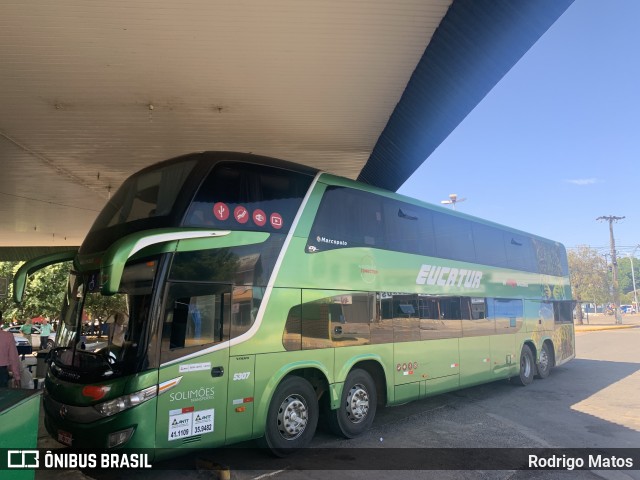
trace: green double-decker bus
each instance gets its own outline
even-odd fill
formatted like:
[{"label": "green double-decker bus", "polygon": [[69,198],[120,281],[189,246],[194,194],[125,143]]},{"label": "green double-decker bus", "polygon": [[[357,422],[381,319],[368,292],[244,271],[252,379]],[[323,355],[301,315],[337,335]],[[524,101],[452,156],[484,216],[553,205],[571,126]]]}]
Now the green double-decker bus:
[{"label": "green double-decker bus", "polygon": [[[30,261],[15,276],[14,294],[19,301],[29,272],[56,261],[73,260],[60,326],[46,376],[44,402],[46,428],[55,439],[70,446],[102,448],[155,448],[180,454],[183,449],[222,446],[258,438],[279,456],[310,444],[321,412],[335,433],[351,439],[370,427],[378,407],[402,403],[469,386],[505,378],[524,386],[574,357],[573,309],[565,248],[559,243],[293,163],[247,154],[211,152],[181,156],[144,169],[127,179],[99,215],[79,250]],[[110,329],[103,342],[91,344],[82,341],[82,322],[87,308],[105,295],[120,309],[106,322]]]}]

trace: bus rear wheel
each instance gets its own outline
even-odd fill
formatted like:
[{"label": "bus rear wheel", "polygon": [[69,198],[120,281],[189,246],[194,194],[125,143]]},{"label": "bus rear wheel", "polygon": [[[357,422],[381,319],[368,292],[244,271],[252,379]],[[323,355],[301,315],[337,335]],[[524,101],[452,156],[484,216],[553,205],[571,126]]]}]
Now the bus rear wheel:
[{"label": "bus rear wheel", "polygon": [[375,416],[377,401],[375,384],[370,374],[364,370],[356,369],[348,374],[343,387],[339,408],[328,412],[328,421],[330,429],[334,434],[348,438],[353,438],[360,435],[370,427]]},{"label": "bus rear wheel", "polygon": [[318,421],[319,409],[316,393],[310,383],[301,377],[291,376],[283,380],[277,388],[270,403],[267,415],[264,442],[274,455],[281,457],[287,456],[295,451],[308,445],[314,435]]},{"label": "bus rear wheel", "polygon": [[549,346],[549,343],[545,342],[542,347],[541,352],[540,350],[539,360],[536,366],[537,373],[536,376],[541,379],[547,378],[553,365],[553,355],[552,350]]},{"label": "bus rear wheel", "polygon": [[513,382],[518,385],[525,386],[531,384],[533,380],[535,368],[534,359],[532,352],[529,346],[525,344],[522,348],[520,359],[520,370],[518,376],[512,377]]}]

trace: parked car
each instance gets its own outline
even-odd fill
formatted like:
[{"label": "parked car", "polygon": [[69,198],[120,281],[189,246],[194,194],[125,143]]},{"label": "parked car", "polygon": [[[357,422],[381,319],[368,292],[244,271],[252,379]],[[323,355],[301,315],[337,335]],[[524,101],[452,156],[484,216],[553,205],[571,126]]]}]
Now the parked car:
[{"label": "parked car", "polygon": [[19,333],[13,333],[16,346],[28,346],[30,345],[26,337],[23,335]]},{"label": "parked car", "polygon": [[[23,325],[18,325],[14,326],[6,327],[4,330],[14,334],[18,333],[19,334],[21,333],[21,329]],[[40,331],[40,327],[37,325],[32,325],[32,335],[39,335]]]},{"label": "parked car", "polygon": [[25,336],[21,334],[17,334],[13,334],[18,354],[24,358],[24,356],[32,353],[33,349],[29,342]]},{"label": "parked car", "polygon": [[[14,334],[14,337],[19,336],[28,346],[28,340],[20,331],[21,326],[20,325],[7,327],[4,330]],[[40,347],[40,341],[38,337],[40,333],[40,327],[36,325],[32,325],[32,341],[34,347]],[[46,348],[49,349],[54,347],[55,343],[56,333],[52,331],[48,337]]]},{"label": "parked car", "polygon": [[4,328],[4,330],[14,334],[18,333],[19,335],[21,326],[19,325],[15,326],[12,326]]},{"label": "parked car", "polygon": [[[35,345],[35,346],[39,347],[39,338],[37,338],[40,334],[40,326],[35,324],[32,328],[32,341]],[[50,349],[55,346],[56,333],[52,330],[48,336],[47,343],[45,348]]]}]

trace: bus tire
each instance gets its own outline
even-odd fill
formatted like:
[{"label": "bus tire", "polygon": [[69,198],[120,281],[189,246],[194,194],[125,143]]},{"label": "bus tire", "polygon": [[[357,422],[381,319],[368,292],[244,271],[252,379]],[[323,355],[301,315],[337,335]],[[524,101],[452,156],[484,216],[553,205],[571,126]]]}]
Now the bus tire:
[{"label": "bus tire", "polygon": [[531,350],[529,346],[525,344],[522,348],[520,359],[520,368],[519,375],[512,377],[512,381],[517,385],[526,386],[532,383],[534,377],[535,365],[534,358]]},{"label": "bus tire", "polygon": [[540,350],[539,360],[536,365],[537,374],[536,375],[537,378],[543,379],[548,377],[553,364],[553,354],[550,347],[548,342],[545,342],[542,347],[541,352]]},{"label": "bus tire", "polygon": [[353,438],[360,435],[370,427],[375,417],[377,402],[375,383],[369,373],[361,369],[354,369],[348,375],[343,386],[340,405],[337,409],[329,411],[328,420],[330,429],[334,434],[348,438]]},{"label": "bus tire", "polygon": [[271,401],[267,414],[267,420],[263,442],[275,456],[284,457],[303,447],[307,446],[315,434],[319,415],[319,407],[316,392],[308,381],[298,376],[291,376],[284,379],[277,387]]}]

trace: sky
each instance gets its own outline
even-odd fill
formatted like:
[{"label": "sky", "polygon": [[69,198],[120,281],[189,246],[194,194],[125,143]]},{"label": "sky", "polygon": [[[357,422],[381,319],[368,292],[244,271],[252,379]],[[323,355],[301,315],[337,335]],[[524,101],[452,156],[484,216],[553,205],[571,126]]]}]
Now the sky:
[{"label": "sky", "polygon": [[[609,222],[595,220],[603,216],[626,217],[613,225],[618,256],[631,254],[640,242],[640,36],[638,29],[640,0],[576,0],[505,76],[400,189],[399,193],[438,205],[453,193],[466,200],[456,205],[456,210],[562,242],[568,249],[585,245],[604,253],[609,252]],[[640,247],[634,255],[640,257]]]}]

